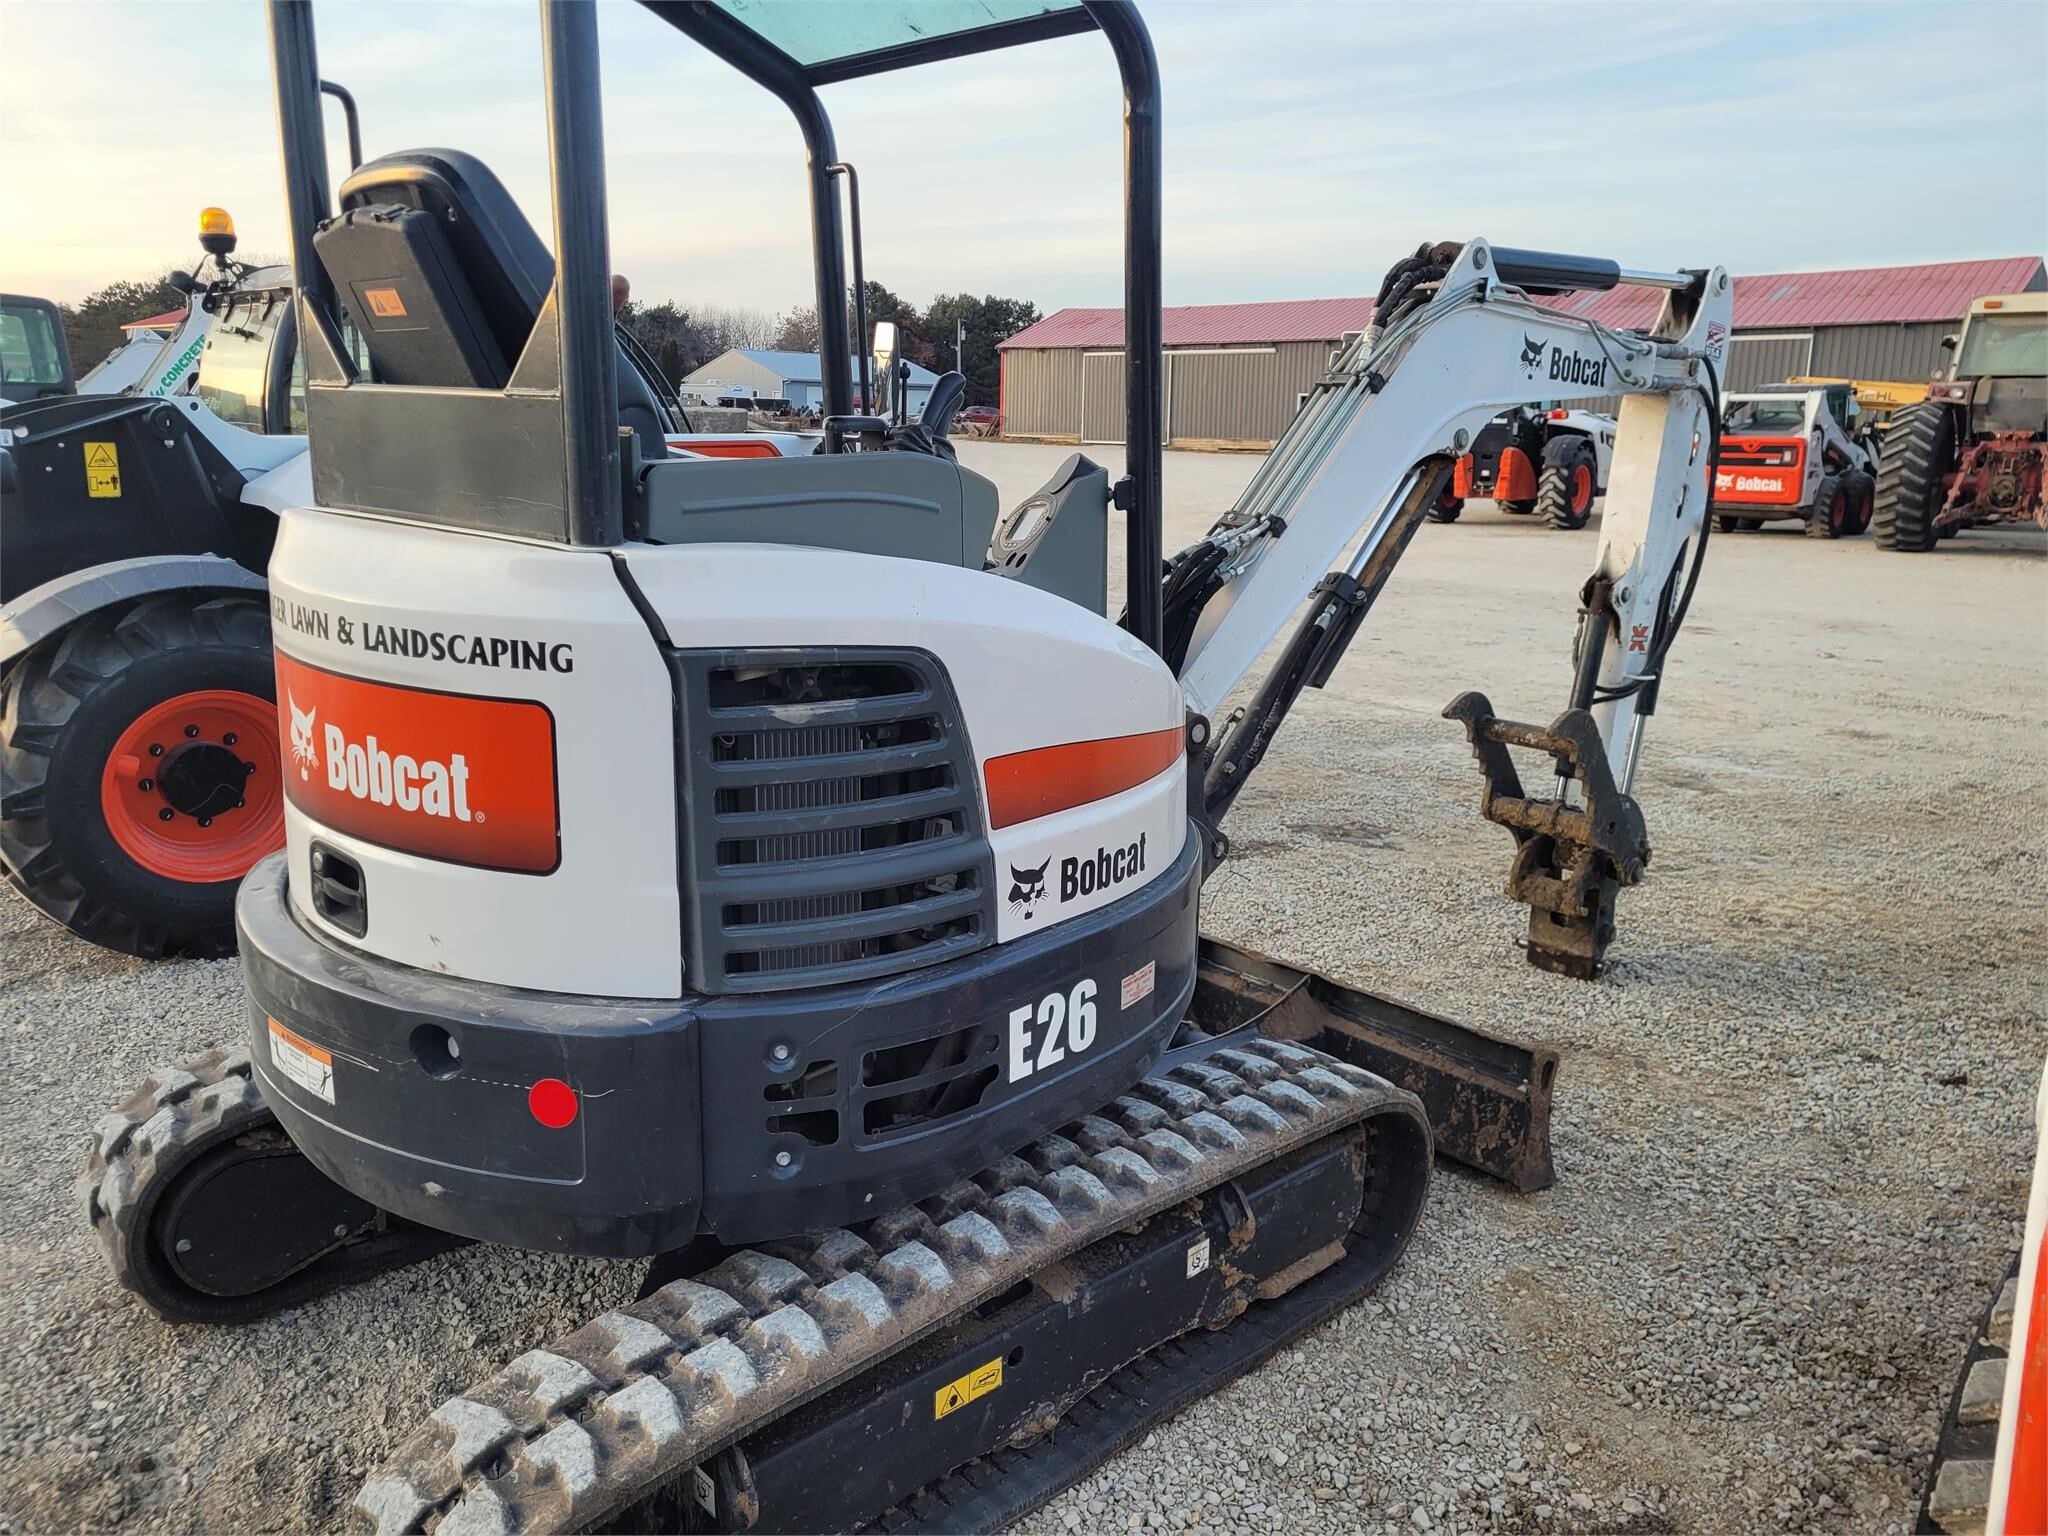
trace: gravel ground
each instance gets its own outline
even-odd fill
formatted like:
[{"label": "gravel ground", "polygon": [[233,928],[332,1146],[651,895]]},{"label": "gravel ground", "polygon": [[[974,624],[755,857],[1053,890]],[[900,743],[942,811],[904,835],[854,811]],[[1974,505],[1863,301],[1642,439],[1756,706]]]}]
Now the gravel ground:
[{"label": "gravel ground", "polygon": [[[1534,972],[1515,950],[1523,913],[1500,895],[1510,839],[1476,817],[1479,783],[1459,731],[1436,714],[1457,690],[1481,686],[1504,713],[1548,719],[1567,689],[1572,597],[1594,545],[1475,507],[1457,526],[1425,528],[1331,689],[1307,695],[1232,817],[1235,857],[1207,890],[1208,932],[1562,1053],[1554,1128],[1559,1185],[1529,1198],[1445,1168],[1412,1251],[1381,1291],[1270,1366],[1201,1404],[1026,1523],[1026,1530],[1904,1530],[1968,1330],[2017,1239],[2031,1098],[2044,1055],[2048,755],[2043,538],[2032,530],[1973,533],[1917,559],[1775,532],[1719,538],[1647,747],[1640,786],[1658,856],[1647,884],[1624,895],[1611,975],[1592,986]],[[108,1280],[71,1193],[89,1125],[147,1069],[236,1036],[241,1002],[233,963],[144,966],[78,944],[9,896],[0,905],[0,1064],[13,1088],[0,1146],[10,1240],[0,1252],[0,1531],[331,1529],[366,1469],[444,1395],[634,1290],[640,1267],[470,1249],[236,1333],[158,1324]],[[1253,471],[1251,458],[1169,454],[1169,547],[1198,532]],[[1014,500],[1046,477],[1064,451],[977,443],[962,452]]]}]

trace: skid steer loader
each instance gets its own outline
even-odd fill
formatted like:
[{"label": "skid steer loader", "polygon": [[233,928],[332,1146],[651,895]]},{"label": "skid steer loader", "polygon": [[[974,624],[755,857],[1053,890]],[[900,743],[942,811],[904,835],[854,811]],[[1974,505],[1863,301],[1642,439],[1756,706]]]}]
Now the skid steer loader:
[{"label": "skid steer loader", "polygon": [[[1588,975],[1611,937],[1613,896],[1649,853],[1628,780],[1698,574],[1731,290],[1721,269],[1665,273],[1471,242],[1426,245],[1388,275],[1372,331],[1346,348],[1232,511],[1172,561],[1161,559],[1160,91],[1148,33],[1126,3],[982,8],[962,32],[892,7],[780,8],[651,2],[650,12],[783,99],[805,133],[828,412],[821,454],[745,462],[674,458],[620,426],[607,303],[605,168],[592,8],[542,5],[553,254],[479,159],[445,148],[383,156],[326,196],[311,7],[275,0],[269,15],[307,386],[312,498],[283,514],[270,572],[288,845],[245,880],[238,903],[248,1043],[149,1078],[94,1134],[84,1203],[119,1278],[167,1318],[235,1323],[466,1240],[654,1260],[640,1294],[439,1407],[362,1486],[353,1511],[366,1529],[419,1530],[989,1528],[1008,1521],[1375,1284],[1401,1253],[1422,1211],[1434,1143],[1527,1187],[1548,1173],[1499,1154],[1545,1108],[1553,1062],[1522,1052],[1523,1094],[1496,1093],[1508,1048],[1199,938],[1200,889],[1229,850],[1220,823],[1302,689],[1328,677],[1477,428],[1526,392],[1525,350],[1539,338],[1574,388],[1625,396],[1596,567],[1585,587],[1572,705],[1547,728],[1499,719],[1476,693],[1454,703],[1483,766],[1486,814],[1513,831],[1535,958]],[[821,84],[1082,32],[1106,38],[1124,81],[1127,463],[1118,481],[1079,457],[1010,514],[947,447],[957,374],[912,424],[852,415],[838,156]],[[1622,282],[1666,291],[1652,332],[1609,332],[1531,297]],[[1122,616],[1104,598],[1109,506],[1127,512]],[[1242,707],[1227,702],[1305,598],[1307,610]],[[1508,748],[1538,752],[1557,790],[1525,794]],[[340,308],[361,317],[369,371],[341,341]]]}]

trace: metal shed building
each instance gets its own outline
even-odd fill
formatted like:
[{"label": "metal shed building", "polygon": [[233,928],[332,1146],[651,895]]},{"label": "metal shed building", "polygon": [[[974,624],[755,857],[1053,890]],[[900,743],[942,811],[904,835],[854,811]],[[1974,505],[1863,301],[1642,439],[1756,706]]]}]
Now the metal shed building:
[{"label": "metal shed building", "polygon": [[[1329,351],[1347,331],[1362,330],[1373,306],[1369,297],[1171,308],[1164,311],[1166,439],[1181,446],[1269,446],[1292,418],[1298,399],[1328,367]],[[1012,336],[999,348],[1003,435],[1107,443],[1123,441],[1125,400],[1121,309],[1064,309]]]},{"label": "metal shed building", "polygon": [[[1909,381],[1925,379],[1945,363],[1940,340],[1957,329],[1970,301],[1987,294],[2048,288],[2042,257],[2032,257],[1897,267],[1736,277],[1733,345],[1725,390],[1741,390],[1799,375]],[[1183,447],[1265,447],[1275,440],[1344,333],[1365,328],[1372,300],[1356,298],[1176,308],[1164,311],[1167,440]],[[1003,435],[1085,442],[1120,443],[1123,435],[1122,312],[1118,309],[1062,309],[1001,344]],[[1645,289],[1624,288],[1546,301],[1621,329],[1654,321],[1661,296]]]}]

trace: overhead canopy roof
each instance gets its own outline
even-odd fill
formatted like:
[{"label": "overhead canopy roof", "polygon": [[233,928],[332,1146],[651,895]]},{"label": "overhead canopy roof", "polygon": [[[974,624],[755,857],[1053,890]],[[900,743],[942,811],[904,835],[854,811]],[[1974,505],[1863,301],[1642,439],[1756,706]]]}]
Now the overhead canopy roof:
[{"label": "overhead canopy roof", "polygon": [[[715,9],[793,63],[813,86],[1009,46],[1092,30],[1095,24],[1077,0],[797,0],[711,0]],[[649,7],[661,13],[669,8],[655,0]]]}]

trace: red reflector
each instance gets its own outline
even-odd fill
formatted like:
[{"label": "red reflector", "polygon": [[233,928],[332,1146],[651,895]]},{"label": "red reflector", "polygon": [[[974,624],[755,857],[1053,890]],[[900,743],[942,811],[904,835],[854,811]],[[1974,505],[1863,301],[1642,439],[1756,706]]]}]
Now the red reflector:
[{"label": "red reflector", "polygon": [[534,1083],[528,1092],[528,1104],[531,1113],[540,1124],[551,1129],[563,1128],[573,1122],[580,1110],[576,1092],[566,1083],[558,1079],[546,1078]]},{"label": "red reflector", "polygon": [[1142,783],[1165,771],[1183,754],[1182,730],[1176,726],[1157,731],[1057,745],[999,756],[985,763],[991,829],[998,829],[1110,796]]},{"label": "red reflector", "polygon": [[1548,419],[1555,420],[1564,420],[1569,414],[1568,410],[1558,409],[1554,409],[1547,412]]}]

